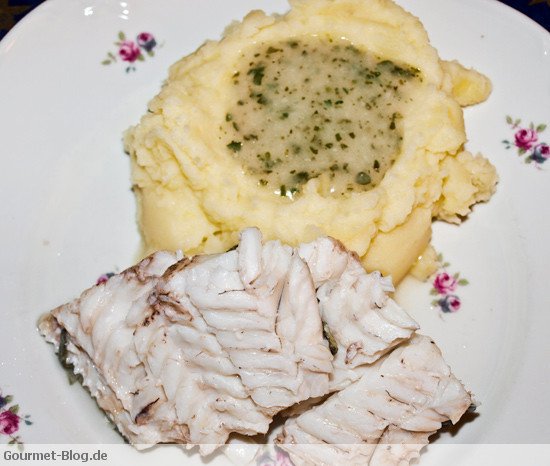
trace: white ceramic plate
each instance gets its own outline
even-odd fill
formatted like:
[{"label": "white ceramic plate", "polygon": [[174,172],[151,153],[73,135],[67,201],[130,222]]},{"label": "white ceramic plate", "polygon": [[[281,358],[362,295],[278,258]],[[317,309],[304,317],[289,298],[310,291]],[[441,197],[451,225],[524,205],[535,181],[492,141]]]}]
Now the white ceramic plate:
[{"label": "white ceramic plate", "polygon": [[[76,296],[105,272],[122,270],[133,263],[139,242],[129,176],[129,160],[122,150],[121,132],[139,119],[149,98],[158,91],[170,64],[198,47],[207,38],[219,38],[224,26],[255,8],[283,12],[288,8],[284,1],[81,0],[50,0],[29,14],[0,44],[0,99],[2,226],[2,266],[0,325],[0,394],[7,403],[2,410],[18,404],[21,423],[12,436],[25,443],[121,443],[82,387],[69,385],[50,348],[38,335],[35,324],[39,315]],[[431,301],[445,296],[429,294],[433,283],[420,283],[408,277],[399,288],[397,298],[441,347],[449,364],[482,404],[478,415],[455,433],[438,436],[437,443],[475,444],[492,443],[546,443],[550,437],[549,372],[548,368],[550,315],[547,295],[550,253],[548,200],[550,193],[550,162],[543,162],[550,136],[540,125],[550,124],[550,35],[526,17],[493,0],[401,0],[400,4],[420,17],[442,59],[455,59],[490,76],[495,88],[488,102],[465,110],[469,150],[483,153],[497,168],[501,181],[491,202],[478,206],[462,226],[435,224],[433,242],[448,263],[445,271],[468,280],[451,293],[460,300],[460,310],[447,314]],[[153,56],[131,64],[117,55],[120,31],[131,41],[144,31],[153,34],[156,40]],[[461,464],[468,454],[463,450],[447,464]],[[172,447],[156,449],[147,455],[166,455]],[[530,149],[519,156],[516,138]],[[541,162],[525,163],[537,149]],[[6,443],[10,437],[0,434],[0,443]]]}]

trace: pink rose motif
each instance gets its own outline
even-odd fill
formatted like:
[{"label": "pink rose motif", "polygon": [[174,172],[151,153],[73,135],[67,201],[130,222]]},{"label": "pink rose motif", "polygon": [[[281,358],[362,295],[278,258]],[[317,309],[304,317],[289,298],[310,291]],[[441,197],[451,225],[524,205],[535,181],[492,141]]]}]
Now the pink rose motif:
[{"label": "pink rose motif", "polygon": [[293,466],[293,464],[290,459],[288,455],[284,452],[278,451],[276,453],[276,462],[277,466]]},{"label": "pink rose motif", "polygon": [[533,129],[521,129],[515,133],[515,144],[518,148],[522,149],[527,150],[531,149],[536,142],[537,142],[538,138],[537,132]]},{"label": "pink rose motif", "polygon": [[276,446],[274,450],[272,449],[267,449],[266,450],[264,446],[265,451],[260,457],[256,459],[256,466],[294,466],[290,459],[287,453],[279,450]]},{"label": "pink rose motif", "polygon": [[114,273],[110,272],[109,273],[105,273],[103,274],[97,279],[96,284],[98,285],[101,283],[107,282],[113,275],[114,277]]},{"label": "pink rose motif", "polygon": [[459,310],[461,305],[460,299],[454,295],[446,295],[437,302],[440,307],[442,312],[447,313],[455,312]]},{"label": "pink rose motif", "polygon": [[0,434],[11,435],[17,431],[19,427],[19,415],[15,414],[8,410],[1,412],[0,415]]},{"label": "pink rose motif", "polygon": [[540,155],[546,159],[550,157],[550,146],[546,144],[542,143],[544,144],[540,144],[537,148],[537,151]]},{"label": "pink rose motif", "polygon": [[437,274],[433,284],[434,288],[441,294],[447,294],[454,291],[457,284],[457,280],[454,276],[450,276],[446,271],[441,273]]},{"label": "pink rose motif", "polygon": [[118,53],[122,60],[132,63],[136,61],[141,54],[140,48],[133,41],[125,40],[120,43]]},{"label": "pink rose motif", "polygon": [[153,35],[147,32],[141,32],[137,37],[137,41],[138,45],[148,52],[151,52],[152,50],[156,45],[156,41]]},{"label": "pink rose motif", "polygon": [[550,148],[546,143],[542,143],[536,146],[535,146],[533,150],[526,159],[527,162],[535,162],[541,164],[547,161],[550,157]]}]

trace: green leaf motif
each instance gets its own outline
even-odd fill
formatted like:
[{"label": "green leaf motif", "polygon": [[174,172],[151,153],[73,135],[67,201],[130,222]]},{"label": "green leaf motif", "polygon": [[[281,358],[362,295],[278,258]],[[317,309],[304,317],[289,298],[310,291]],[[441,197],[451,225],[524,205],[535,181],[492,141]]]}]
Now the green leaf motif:
[{"label": "green leaf motif", "polygon": [[438,289],[432,288],[429,293],[431,295],[437,295],[440,293],[436,290]]},{"label": "green leaf motif", "polygon": [[122,41],[123,41],[127,38],[126,37],[123,31],[119,31],[118,38]]},{"label": "green leaf motif", "polygon": [[547,125],[545,124],[541,124],[536,127],[536,132],[538,133],[542,132],[546,129]]},{"label": "green leaf motif", "polygon": [[108,65],[112,63],[111,60],[107,59],[103,61],[100,63],[103,65]]},{"label": "green leaf motif", "polygon": [[464,286],[468,285],[469,284],[468,280],[464,279],[460,279],[458,282],[459,285]]},{"label": "green leaf motif", "polygon": [[508,114],[506,117],[506,122],[510,124],[512,124],[513,120],[512,119]]},{"label": "green leaf motif", "polygon": [[17,404],[18,405],[14,405],[9,408],[9,411],[13,414],[17,414],[19,411],[19,405]]},{"label": "green leaf motif", "polygon": [[139,54],[137,58],[137,60],[142,61],[142,62],[145,61],[145,57],[141,54]]}]

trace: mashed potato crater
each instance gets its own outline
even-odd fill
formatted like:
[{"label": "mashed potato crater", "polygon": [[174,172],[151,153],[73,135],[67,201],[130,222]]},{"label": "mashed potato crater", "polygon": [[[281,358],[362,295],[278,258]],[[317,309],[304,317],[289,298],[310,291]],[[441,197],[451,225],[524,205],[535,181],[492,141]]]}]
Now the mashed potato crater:
[{"label": "mashed potato crater", "polygon": [[486,159],[463,150],[466,139],[461,106],[485,101],[491,90],[490,81],[480,73],[440,59],[419,20],[389,0],[294,0],[287,15],[269,16],[253,10],[242,22],[230,25],[220,41],[211,41],[173,65],[160,93],[149,103],[149,111],[125,135],[125,148],[131,156],[133,181],[138,203],[138,220],[147,252],[162,248],[181,249],[187,254],[224,251],[236,243],[239,230],[247,226],[258,226],[267,240],[278,239],[292,245],[326,234],[335,237],[360,255],[367,270],[378,269],[398,282],[428,247],[433,217],[458,223],[475,202],[489,200],[497,181],[495,170]]},{"label": "mashed potato crater", "polygon": [[420,83],[419,70],[372,56],[366,51],[361,51],[348,41],[310,37],[256,45],[241,54],[238,70],[232,77],[234,103],[225,116],[226,125],[221,129],[229,150],[243,165],[246,172],[257,177],[259,186],[265,186],[276,194],[292,198],[298,197],[306,181],[324,176],[326,188],[324,194],[341,195],[356,191],[365,191],[377,185],[399,154],[402,138],[402,120],[405,107],[412,99],[407,87]]}]

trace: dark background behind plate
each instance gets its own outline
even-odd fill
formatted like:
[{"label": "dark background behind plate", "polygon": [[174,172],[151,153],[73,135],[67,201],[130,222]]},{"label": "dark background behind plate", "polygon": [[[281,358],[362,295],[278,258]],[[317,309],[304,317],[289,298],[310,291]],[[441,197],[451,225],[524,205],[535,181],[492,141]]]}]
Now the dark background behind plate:
[{"label": "dark background behind plate", "polygon": [[[4,37],[11,28],[35,7],[45,0],[26,1],[24,0],[0,0],[0,40]],[[501,0],[501,2],[507,4],[526,15],[543,26],[546,30],[550,31],[550,0]]]}]

